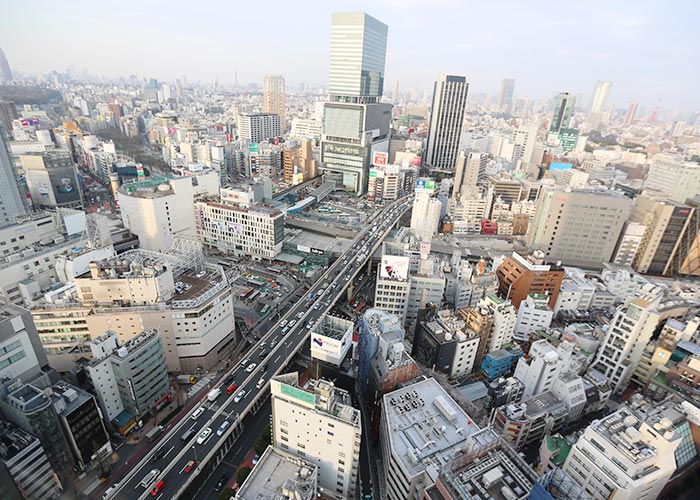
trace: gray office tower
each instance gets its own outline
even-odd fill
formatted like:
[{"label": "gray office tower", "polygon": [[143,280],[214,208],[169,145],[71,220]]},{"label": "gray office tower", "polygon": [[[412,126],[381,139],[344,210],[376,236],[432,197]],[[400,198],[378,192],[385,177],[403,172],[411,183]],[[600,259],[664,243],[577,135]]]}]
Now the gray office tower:
[{"label": "gray office tower", "polygon": [[514,92],[515,80],[506,78],[502,80],[500,90],[498,96],[497,106],[499,111],[506,113],[510,113],[510,110],[513,98]]},{"label": "gray office tower", "polygon": [[468,89],[469,85],[464,76],[443,75],[435,83],[430,119],[430,125],[424,161],[427,166],[434,170],[453,171],[456,166],[460,140],[462,132],[464,116],[466,110]]},{"label": "gray office tower", "polygon": [[366,192],[368,173],[375,152],[388,152],[390,133],[390,125],[392,105],[380,102],[383,91],[388,26],[364,13],[334,13],[332,19],[329,94],[329,101],[325,103],[322,130],[321,153],[322,170],[326,173],[326,178],[358,196]]},{"label": "gray office tower", "polygon": [[25,208],[17,184],[17,178],[12,158],[11,157],[2,125],[0,125],[0,227],[4,227],[15,223],[17,216],[25,214]]}]

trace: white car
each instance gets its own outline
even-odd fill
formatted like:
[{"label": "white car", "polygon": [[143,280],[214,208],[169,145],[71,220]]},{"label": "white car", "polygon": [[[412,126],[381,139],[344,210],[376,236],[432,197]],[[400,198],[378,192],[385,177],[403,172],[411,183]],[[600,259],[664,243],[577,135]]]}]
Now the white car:
[{"label": "white car", "polygon": [[304,313],[303,311],[301,313],[300,311],[297,315],[297,318],[299,318],[303,317]]},{"label": "white car", "polygon": [[296,320],[293,320],[289,322],[289,326],[290,328],[294,326],[296,324]]},{"label": "white car", "polygon": [[212,429],[208,427],[202,431],[198,437],[196,442],[201,445],[202,444],[206,443],[211,436],[212,432]]},{"label": "white car", "polygon": [[190,419],[195,420],[204,413],[205,409],[204,406],[200,406],[192,415]]},{"label": "white car", "polygon": [[238,403],[246,394],[246,392],[247,391],[243,390],[236,395],[234,399],[234,403]]},{"label": "white car", "polygon": [[199,278],[201,278],[207,274],[207,271],[202,270],[197,273],[196,272],[196,277]]},{"label": "white car", "polygon": [[246,368],[246,372],[250,373],[251,372],[256,368],[257,364],[256,363],[252,363]]}]

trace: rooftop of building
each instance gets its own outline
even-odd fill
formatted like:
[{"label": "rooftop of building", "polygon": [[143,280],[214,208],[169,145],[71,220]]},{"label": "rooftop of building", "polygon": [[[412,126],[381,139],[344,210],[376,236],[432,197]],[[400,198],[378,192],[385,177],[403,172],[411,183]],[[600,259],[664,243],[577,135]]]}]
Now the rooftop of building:
[{"label": "rooftop of building", "polygon": [[331,253],[335,251],[340,253],[348,246],[345,240],[338,240],[337,238],[317,233],[313,233],[302,231],[300,231],[299,234],[288,239],[285,243],[288,245],[295,245],[299,249],[303,251],[303,249],[316,249]]},{"label": "rooftop of building", "polygon": [[365,325],[369,330],[377,333],[383,335],[393,331],[398,331],[403,332],[404,330],[403,326],[399,317],[395,315],[378,308],[370,308],[362,315],[361,325]]},{"label": "rooftop of building", "polygon": [[254,205],[247,207],[241,207],[234,204],[222,202],[221,198],[218,196],[207,196],[202,198],[198,199],[196,203],[218,208],[225,210],[244,213],[259,214],[267,215],[271,217],[283,216],[283,212],[277,208],[275,208],[259,204]]},{"label": "rooftop of building", "polygon": [[268,446],[247,478],[238,491],[235,498],[243,500],[259,500],[268,499],[299,498],[304,499],[309,498],[315,494],[318,471],[317,466],[298,457]]},{"label": "rooftop of building", "polygon": [[348,331],[348,329],[353,328],[354,325],[352,321],[348,320],[328,314],[325,314],[314,329],[314,332],[336,340],[341,340]]},{"label": "rooftop of building", "polygon": [[150,328],[145,330],[120,346],[116,351],[116,356],[120,358],[125,358],[135,353],[146,346],[152,340],[159,337],[160,335],[158,330],[154,328]]},{"label": "rooftop of building", "polygon": [[476,424],[446,392],[435,379],[429,378],[404,387],[383,396],[384,417],[390,431],[388,436],[393,450],[411,477],[425,469],[434,475],[453,458],[468,436],[480,430]]},{"label": "rooftop of building", "polygon": [[510,404],[506,406],[505,413],[510,420],[522,420],[535,419],[545,414],[554,414],[559,415],[567,412],[566,404],[553,393],[548,391],[531,398],[519,404]]},{"label": "rooftop of building", "polygon": [[568,456],[572,446],[564,437],[559,434],[552,435],[548,433],[545,437],[545,443],[549,451],[553,453],[551,460],[554,465],[562,466]]},{"label": "rooftop of building", "polygon": [[448,310],[438,311],[432,318],[423,321],[423,325],[431,334],[435,339],[441,343],[447,343],[456,341],[461,342],[476,335],[467,325],[466,321],[455,315],[454,311]]},{"label": "rooftop of building", "polygon": [[527,498],[537,478],[536,473],[513,449],[490,428],[486,428],[470,436],[464,449],[441,473],[439,481],[450,493],[451,498],[487,498],[495,500],[511,500]]},{"label": "rooftop of building", "polygon": [[8,391],[6,399],[10,405],[21,410],[26,413],[30,413],[34,411],[42,409],[48,406],[50,400],[47,394],[31,384],[22,384],[20,381],[7,386]]},{"label": "rooftop of building", "polygon": [[604,418],[591,423],[590,428],[610,443],[628,460],[635,464],[654,459],[659,451],[652,441],[640,430],[645,424],[653,427],[657,434],[653,434],[659,439],[672,440],[679,437],[673,430],[671,421],[662,417],[657,421],[646,422],[637,416],[627,407],[621,407],[618,411]]},{"label": "rooftop of building", "polygon": [[7,462],[11,461],[15,456],[27,448],[33,443],[38,441],[37,438],[28,433],[23,430],[3,421],[0,425],[0,459]]},{"label": "rooftop of building", "polygon": [[294,372],[273,377],[275,381],[281,383],[281,392],[284,396],[301,402],[306,406],[313,406],[316,410],[336,418],[341,421],[354,426],[360,426],[360,412],[352,406],[352,399],[350,393],[335,386],[333,382],[321,379],[308,379],[303,386],[299,385],[298,374]]},{"label": "rooftop of building", "polygon": [[146,179],[138,180],[134,182],[126,183],[119,187],[119,193],[128,196],[142,198],[157,198],[171,195],[175,193],[170,181],[175,177],[172,175],[164,176],[152,176]]},{"label": "rooftop of building", "polygon": [[63,381],[60,381],[53,385],[51,397],[54,404],[54,408],[58,414],[64,416],[68,415],[81,406],[88,400],[93,398],[90,394]]}]

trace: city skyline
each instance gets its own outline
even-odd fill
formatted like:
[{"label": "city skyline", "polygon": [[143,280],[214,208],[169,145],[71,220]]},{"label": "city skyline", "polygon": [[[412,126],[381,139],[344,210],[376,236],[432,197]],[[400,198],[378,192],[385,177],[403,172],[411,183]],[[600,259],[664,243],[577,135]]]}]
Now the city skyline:
[{"label": "city skyline", "polygon": [[[280,15],[266,15],[265,22],[269,29],[261,35],[255,22],[235,23],[235,19],[252,19],[262,14],[253,6],[215,3],[199,17],[182,16],[177,2],[154,6],[147,4],[92,5],[77,1],[71,10],[58,9],[56,4],[40,2],[27,9],[14,1],[0,21],[1,44],[13,70],[36,75],[73,66],[105,77],[136,75],[172,81],[186,73],[190,82],[257,83],[261,87],[265,73],[282,74],[292,88],[302,84],[328,87],[330,16],[336,10],[364,11],[389,25],[385,91],[399,81],[402,89],[429,89],[440,73],[465,74],[475,95],[485,93],[495,98],[502,78],[515,78],[515,95],[548,100],[562,90],[583,96],[580,106],[586,110],[593,84],[599,80],[614,82],[609,101],[617,109],[625,109],[631,100],[639,101],[641,107],[650,108],[663,93],[662,108],[685,112],[700,108],[700,99],[691,87],[697,69],[687,66],[698,46],[692,43],[691,21],[700,10],[699,6],[685,1],[683,8],[669,9],[651,2],[610,7],[602,3],[567,6],[569,18],[578,20],[575,26],[546,14],[557,6],[551,2],[539,2],[537,9],[509,2],[498,11],[492,6],[462,4],[448,0],[428,5],[390,0],[376,3],[360,2],[349,6],[341,2],[331,2],[322,9],[299,9]],[[460,19],[493,19],[493,23],[470,23],[467,31]],[[671,68],[684,68],[684,79],[671,78]],[[301,23],[315,28],[286,32],[287,27]],[[65,25],[78,27],[66,35]],[[31,38],[26,35],[28,25],[33,26]]]}]

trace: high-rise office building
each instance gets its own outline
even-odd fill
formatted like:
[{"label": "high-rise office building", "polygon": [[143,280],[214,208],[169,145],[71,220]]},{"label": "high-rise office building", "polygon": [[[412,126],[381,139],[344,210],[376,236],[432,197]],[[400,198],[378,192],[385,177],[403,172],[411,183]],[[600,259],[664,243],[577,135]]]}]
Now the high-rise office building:
[{"label": "high-rise office building", "polygon": [[6,82],[10,82],[13,79],[11,71],[8,60],[4,52],[0,46],[0,79]]},{"label": "high-rise office building", "polygon": [[554,111],[549,131],[552,133],[558,134],[562,128],[569,128],[571,120],[575,110],[576,96],[575,96],[568,92],[562,92],[557,96]]},{"label": "high-rise office building", "polygon": [[334,13],[332,19],[329,94],[329,102],[324,104],[321,150],[321,162],[328,178],[358,196],[365,193],[368,182],[368,171],[375,152],[388,152],[392,104],[380,103],[383,91],[385,58],[388,26],[364,13]]},{"label": "high-rise office building", "polygon": [[634,120],[638,107],[638,101],[630,101],[626,114],[624,118],[624,125],[627,126],[631,125]]},{"label": "high-rise office building", "polygon": [[3,422],[0,426],[0,464],[0,495],[7,500],[55,498],[59,498],[61,494],[61,484],[55,472],[48,461],[45,451],[37,438],[23,430]]},{"label": "high-rise office building", "polygon": [[16,223],[17,216],[25,214],[25,208],[18,188],[16,170],[6,141],[5,132],[1,124],[0,127],[0,228]]},{"label": "high-rise office building", "polygon": [[619,236],[631,210],[632,200],[618,192],[568,188],[564,190],[546,188],[541,190],[537,200],[538,207],[533,221],[528,228],[528,247],[532,250],[541,250],[549,261],[560,260],[566,264],[577,265],[598,265],[602,262],[610,262]]},{"label": "high-rise office building", "polygon": [[498,96],[497,103],[497,107],[499,111],[506,113],[510,113],[510,110],[513,99],[514,92],[515,80],[513,79],[506,78],[502,80]]},{"label": "high-rise office building", "polygon": [[645,192],[635,198],[634,207],[630,216],[630,221],[645,225],[645,230],[632,263],[632,267],[639,273],[659,275],[667,275],[671,274],[676,252],[682,252],[686,249],[681,248],[679,244],[693,217],[696,208],[674,201]]},{"label": "high-rise office building", "polygon": [[36,386],[17,381],[15,382],[7,382],[0,387],[0,407],[5,418],[25,431],[37,437],[44,449],[53,468],[58,471],[62,471],[64,467],[72,463],[72,458],[57,415],[52,404],[51,396]]},{"label": "high-rise office building", "polygon": [[270,113],[279,115],[281,129],[285,129],[286,120],[285,109],[285,81],[283,75],[266,75],[264,79],[263,92],[263,112]]},{"label": "high-rise office building", "polygon": [[5,130],[0,133],[4,134],[8,134],[12,131],[13,125],[13,120],[20,118],[17,109],[15,102],[8,102],[0,101],[0,126],[4,127]]},{"label": "high-rise office building", "polygon": [[595,113],[603,113],[605,110],[612,85],[612,82],[606,81],[598,81],[593,88],[591,99],[589,106],[589,115]]},{"label": "high-rise office building", "polygon": [[309,380],[303,385],[299,384],[297,372],[273,377],[270,381],[270,388],[272,396],[272,444],[276,448],[302,458],[318,466],[318,484],[323,490],[323,497],[339,500],[355,497],[362,429],[360,419],[360,412],[351,405],[350,394],[326,380]]},{"label": "high-rise office building", "polygon": [[466,109],[469,84],[464,76],[442,75],[435,83],[431,111],[429,132],[424,160],[425,164],[433,169],[446,170],[454,170],[456,166],[460,139],[462,133],[464,116]]}]

